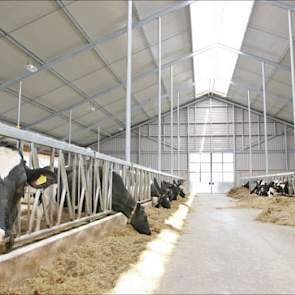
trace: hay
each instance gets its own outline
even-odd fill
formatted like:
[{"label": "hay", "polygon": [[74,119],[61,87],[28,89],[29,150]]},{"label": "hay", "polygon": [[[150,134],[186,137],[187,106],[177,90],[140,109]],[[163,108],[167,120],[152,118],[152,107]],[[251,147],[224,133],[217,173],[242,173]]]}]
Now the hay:
[{"label": "hay", "polygon": [[60,255],[49,265],[41,269],[35,278],[27,279],[21,286],[13,288],[0,286],[0,294],[81,294],[97,294],[108,293],[115,285],[117,280],[122,273],[129,269],[130,265],[136,263],[141,253],[145,248],[147,243],[154,238],[163,229],[168,227],[164,222],[167,218],[177,210],[180,204],[185,202],[187,199],[180,199],[177,201],[173,202],[171,210],[153,208],[147,209],[152,232],[152,236],[141,235],[136,232],[130,225],[113,231],[112,234],[101,239],[96,242],[86,242],[81,245],[76,245],[72,247],[66,252]]},{"label": "hay", "polygon": [[295,198],[293,197],[278,196],[274,197],[261,197],[254,194],[249,195],[249,190],[243,187],[231,189],[228,193],[228,197],[229,196],[236,199],[236,207],[240,208],[244,208],[263,209],[258,215],[255,220],[267,223],[272,223],[280,225],[284,225],[295,226]]}]

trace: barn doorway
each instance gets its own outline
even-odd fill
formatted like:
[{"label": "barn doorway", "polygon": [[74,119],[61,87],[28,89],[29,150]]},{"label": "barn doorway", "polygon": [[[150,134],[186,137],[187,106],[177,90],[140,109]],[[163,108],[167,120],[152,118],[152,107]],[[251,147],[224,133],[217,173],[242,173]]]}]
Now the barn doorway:
[{"label": "barn doorway", "polygon": [[190,191],[197,193],[224,193],[228,191],[232,186],[234,181],[234,164],[233,153],[227,152],[205,152],[201,153],[189,153],[189,169]]}]

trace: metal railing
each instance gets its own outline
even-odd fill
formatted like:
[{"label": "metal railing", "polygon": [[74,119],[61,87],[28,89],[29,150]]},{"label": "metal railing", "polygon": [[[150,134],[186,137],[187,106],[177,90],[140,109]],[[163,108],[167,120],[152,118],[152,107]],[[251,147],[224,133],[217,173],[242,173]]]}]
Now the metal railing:
[{"label": "metal railing", "polygon": [[[15,242],[16,246],[49,236],[56,233],[93,221],[106,216],[112,212],[112,172],[114,171],[121,175],[126,188],[137,202],[145,202],[151,200],[150,193],[150,184],[154,177],[159,181],[165,180],[171,182],[176,179],[182,178],[132,163],[100,153],[89,148],[85,148],[64,142],[33,132],[20,129],[0,123],[0,135],[4,137],[9,141],[13,141],[18,144],[21,150],[29,155],[28,165],[32,168],[40,168],[39,157],[47,157],[49,169],[54,170],[57,174],[57,185],[43,191],[30,188],[26,188],[24,197],[19,205],[17,221],[15,225],[15,231],[16,237]],[[69,183],[67,167],[71,167],[71,183]]]}]

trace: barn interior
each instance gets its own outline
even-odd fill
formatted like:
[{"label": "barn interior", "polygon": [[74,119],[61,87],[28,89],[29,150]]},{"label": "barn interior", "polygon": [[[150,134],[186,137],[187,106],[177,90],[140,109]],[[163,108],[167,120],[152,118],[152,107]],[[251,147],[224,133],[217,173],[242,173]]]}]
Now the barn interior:
[{"label": "barn interior", "polygon": [[[25,190],[26,205],[20,204],[15,229],[15,251],[62,233],[103,220],[113,214],[112,192],[114,188],[113,173],[118,173],[131,197],[140,204],[152,202],[151,185],[153,181],[182,184],[182,189],[196,201],[189,203],[192,208],[203,208],[203,214],[185,212],[190,220],[196,218],[189,229],[197,234],[211,226],[225,233],[230,226],[243,227],[248,235],[254,227],[245,221],[245,215],[226,209],[231,204],[226,195],[230,189],[247,185],[246,197],[257,184],[277,184],[276,195],[280,195],[278,187],[285,185],[282,192],[285,198],[294,196],[295,144],[294,128],[295,100],[295,76],[294,65],[295,3],[291,1],[136,1],[87,1],[0,1],[0,142],[11,144],[20,150],[28,166],[32,169],[47,167],[56,172],[57,188],[49,194],[56,199],[56,206],[46,204],[44,191]],[[156,287],[154,281],[143,290],[149,279],[135,285],[137,289],[128,289],[138,269],[117,284],[113,291],[119,293],[137,292],[188,293],[252,292],[257,293],[295,292],[295,284],[284,278],[284,283],[266,287],[257,283],[260,275],[249,277],[250,284],[245,286],[241,278],[248,272],[242,270],[239,278],[231,284],[219,272],[230,256],[226,251],[215,257],[214,239],[210,232],[200,236],[205,240],[195,257],[210,267],[203,271],[201,266],[190,265],[183,269],[190,273],[200,272],[193,285],[185,279],[178,287],[177,267],[189,264],[189,254],[178,257],[157,279],[164,278]],[[224,276],[234,276],[234,269],[241,261],[242,252],[251,264],[259,270],[259,261],[252,258],[250,249],[241,246],[247,239],[244,235],[239,241],[231,236],[216,234],[222,244],[232,243],[233,250],[232,267]],[[276,234],[290,245],[295,239],[289,235],[292,229],[282,230],[276,227],[263,238],[272,240]],[[221,260],[215,265],[218,276],[215,287],[211,287],[213,262],[200,259],[206,254]],[[278,259],[278,272],[284,273],[284,262],[290,269],[290,276],[295,273],[295,264]],[[277,252],[286,250],[291,261],[294,254],[284,243],[276,241]],[[261,259],[266,262],[278,257],[278,253],[271,248]],[[199,245],[195,239],[183,241],[188,253]],[[289,213],[282,224],[295,225],[290,221],[295,212],[285,208],[280,211]],[[271,281],[282,277],[274,271],[263,272]],[[269,229],[258,224],[254,231],[258,236]],[[39,292],[73,292],[68,289],[43,289]],[[255,191],[257,197],[274,195],[269,187],[267,192]],[[206,221],[206,214],[217,215],[218,227],[212,220]],[[73,181],[68,178],[68,166],[73,167]],[[252,208],[268,209],[264,205],[251,203]],[[262,240],[254,245],[262,252]],[[21,211],[24,206],[26,218],[22,220]],[[1,223],[0,219],[0,252],[1,248]],[[175,236],[174,247],[179,248]],[[41,220],[35,221],[39,213]]]}]

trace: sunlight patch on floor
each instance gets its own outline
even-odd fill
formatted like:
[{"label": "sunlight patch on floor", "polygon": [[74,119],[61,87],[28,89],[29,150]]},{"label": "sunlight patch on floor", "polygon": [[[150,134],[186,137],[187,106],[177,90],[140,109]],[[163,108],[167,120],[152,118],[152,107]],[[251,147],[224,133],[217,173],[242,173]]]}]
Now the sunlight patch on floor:
[{"label": "sunlight patch on floor", "polygon": [[190,196],[188,200],[185,204],[180,205],[178,209],[165,223],[171,226],[171,229],[163,229],[154,240],[148,243],[146,250],[141,255],[138,262],[132,266],[130,270],[122,274],[111,294],[150,294],[158,287],[161,278],[165,271],[165,267],[170,257],[180,235],[180,230],[183,228],[185,220],[193,201],[194,197]]}]

